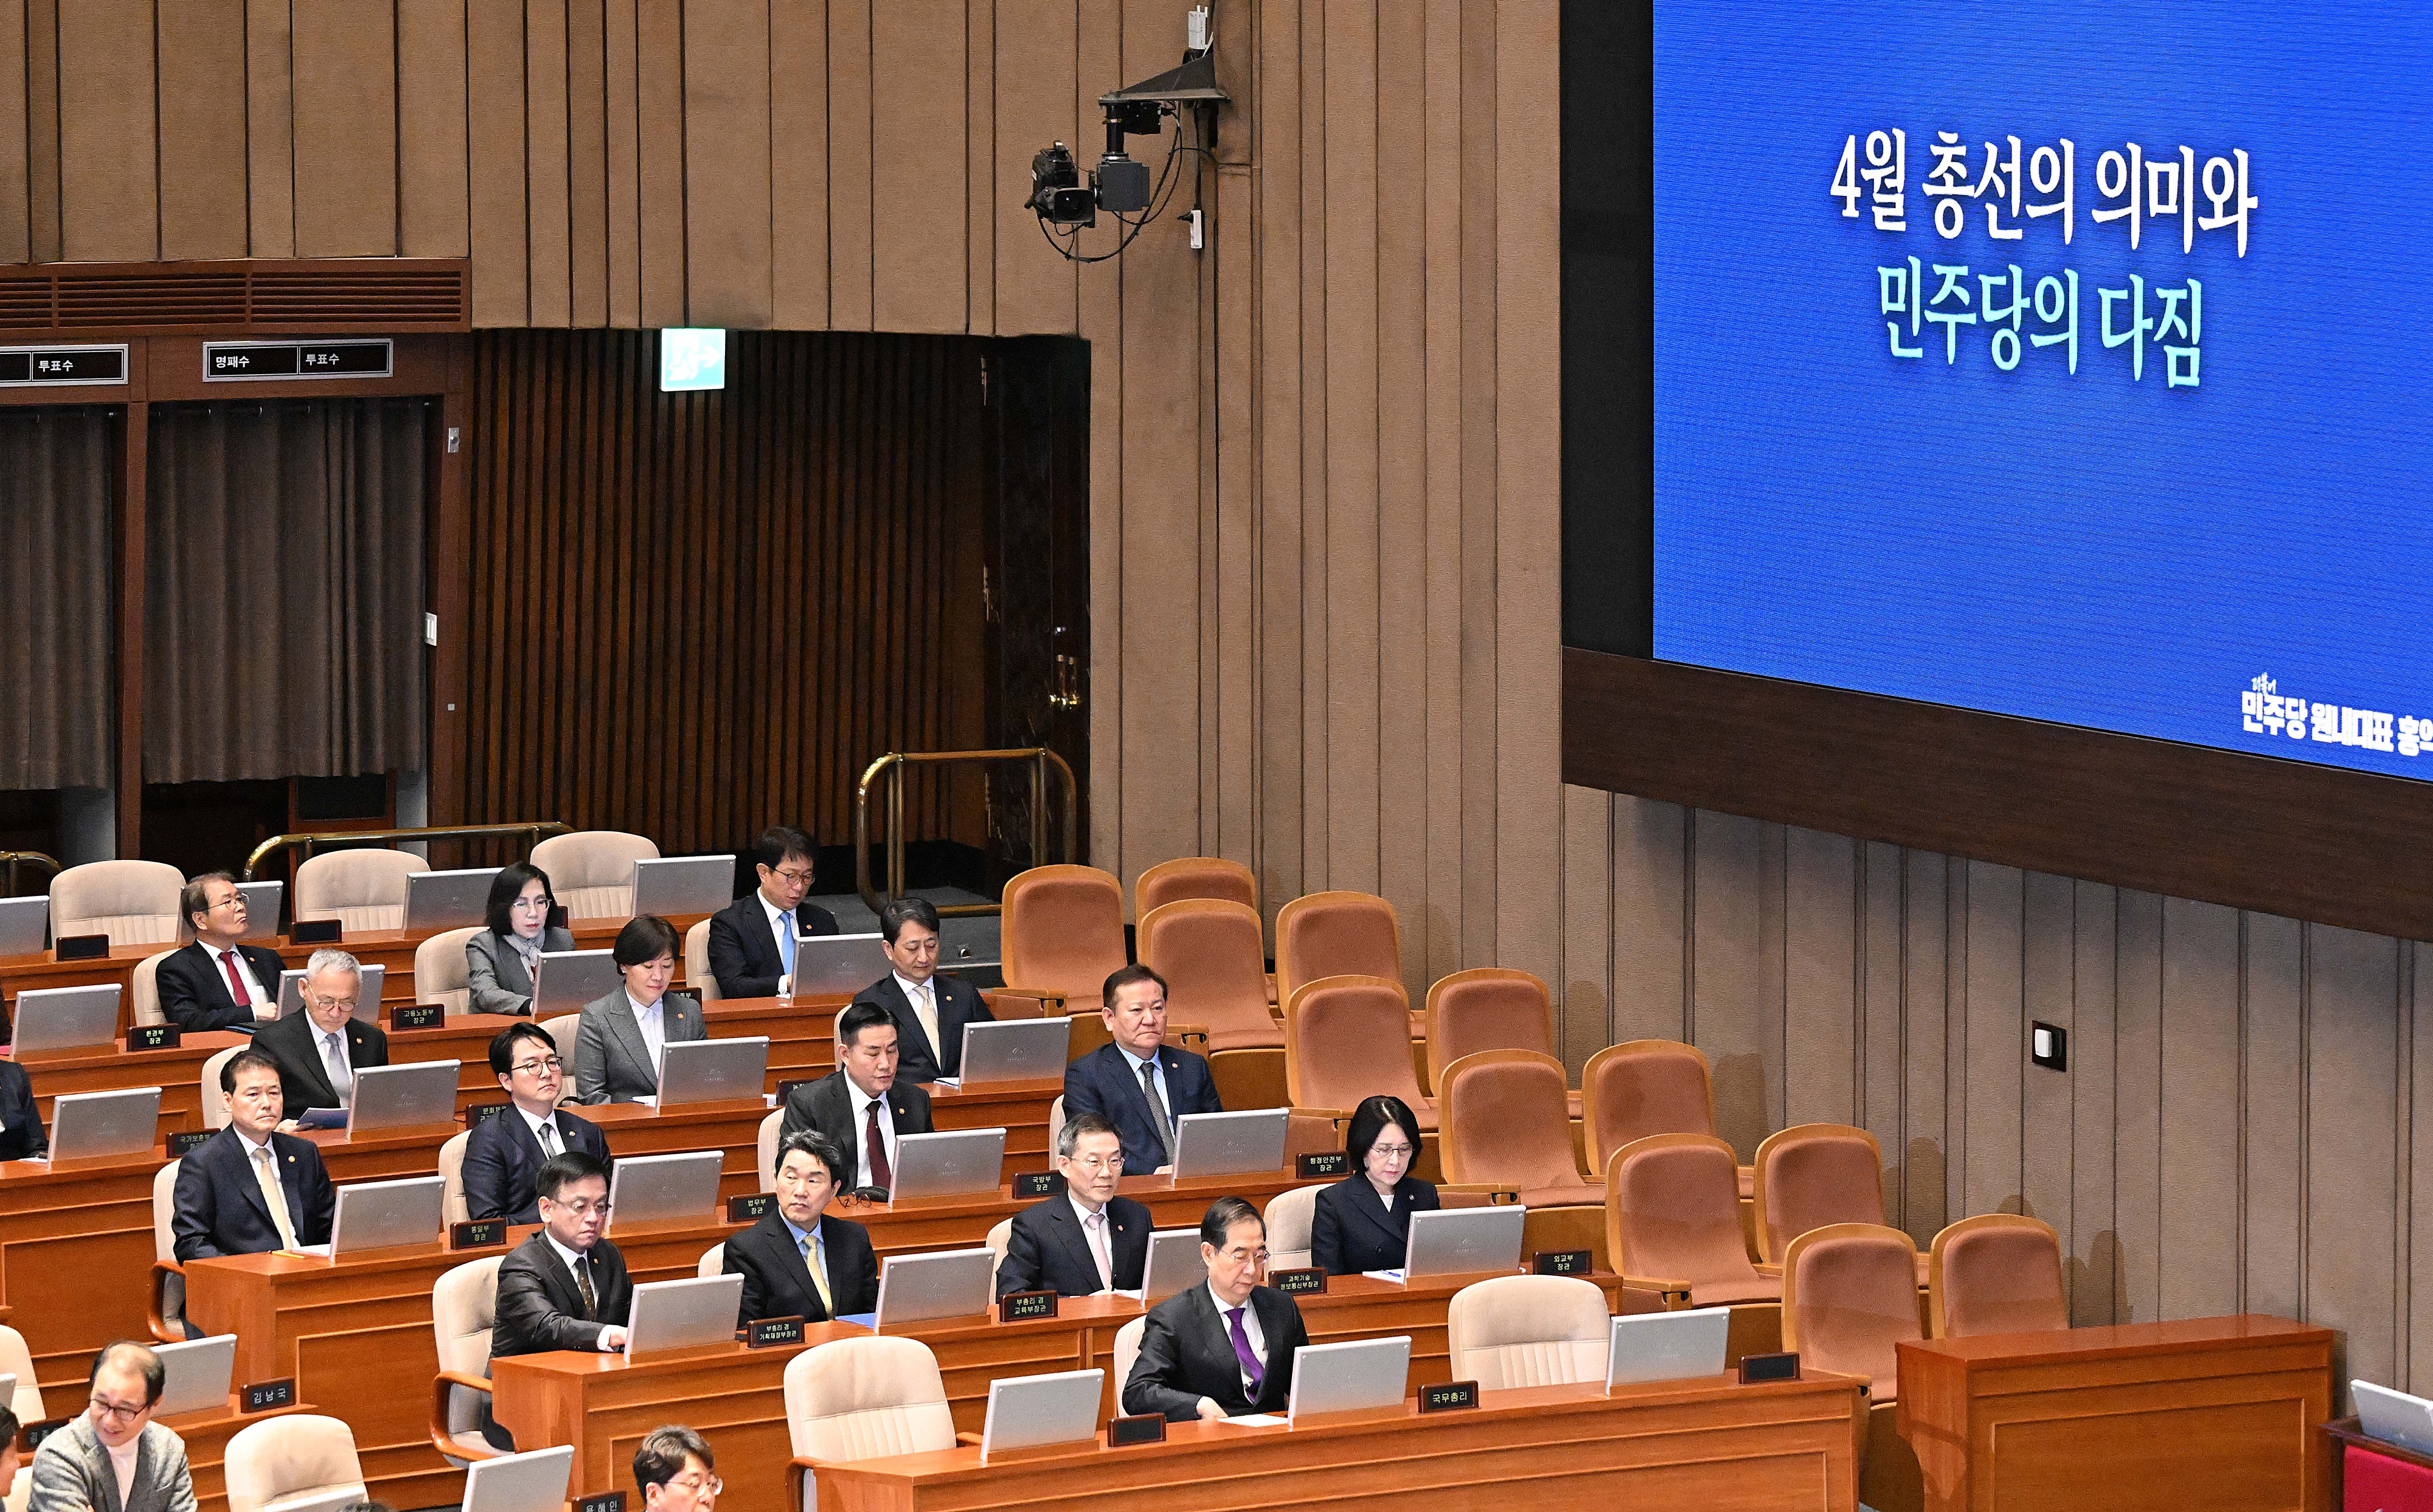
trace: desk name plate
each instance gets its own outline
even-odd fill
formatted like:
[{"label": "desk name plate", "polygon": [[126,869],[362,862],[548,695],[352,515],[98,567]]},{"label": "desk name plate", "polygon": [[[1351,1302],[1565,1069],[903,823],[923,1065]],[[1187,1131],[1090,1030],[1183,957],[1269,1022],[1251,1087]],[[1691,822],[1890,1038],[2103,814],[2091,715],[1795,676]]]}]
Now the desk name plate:
[{"label": "desk name plate", "polygon": [[110,936],[106,933],[59,937],[54,943],[54,960],[60,962],[106,958],[110,953]]},{"label": "desk name plate", "polygon": [[1475,1379],[1432,1385],[1421,1387],[1418,1395],[1418,1408],[1422,1415],[1445,1411],[1473,1409],[1479,1405],[1479,1387]]},{"label": "desk name plate", "polygon": [[1166,1421],[1161,1414],[1113,1416],[1108,1423],[1108,1440],[1111,1448],[1130,1447],[1165,1442],[1166,1436]]},{"label": "desk name plate", "polygon": [[1017,1173],[1012,1180],[1012,1195],[1017,1198],[1041,1198],[1055,1196],[1064,1188],[1063,1179],[1056,1171]]},{"label": "desk name plate", "polygon": [[799,1316],[778,1317],[755,1320],[748,1325],[746,1343],[750,1349],[758,1349],[797,1344],[804,1340],[805,1319]]},{"label": "desk name plate", "polygon": [[181,1030],[178,1026],[171,1024],[131,1026],[127,1038],[126,1046],[128,1051],[177,1048],[181,1043]]},{"label": "desk name plate", "polygon": [[1343,1151],[1303,1153],[1297,1157],[1297,1168],[1299,1179],[1305,1180],[1346,1177],[1351,1173],[1350,1155]]},{"label": "desk name plate", "polygon": [[1289,1296],[1324,1294],[1327,1289],[1328,1273],[1322,1268],[1312,1266],[1269,1271],[1268,1284],[1278,1291]]},{"label": "desk name plate", "polygon": [[1058,1316],[1059,1294],[1051,1289],[1010,1294],[999,1300],[999,1321],[1007,1323],[1031,1319],[1053,1318]]},{"label": "desk name plate", "polygon": [[444,1027],[444,1006],[437,1004],[401,1004],[390,1010],[390,1029],[404,1030],[437,1028]]},{"label": "desk name plate", "polygon": [[242,1405],[246,1413],[256,1413],[296,1405],[296,1383],[294,1378],[282,1378],[270,1381],[247,1385],[243,1389]]},{"label": "desk name plate", "polygon": [[1535,1252],[1532,1261],[1532,1273],[1537,1275],[1585,1276],[1593,1269],[1593,1252],[1587,1249]]},{"label": "desk name plate", "polygon": [[736,1196],[729,1198],[726,1205],[726,1220],[731,1223],[754,1223],[776,1210],[774,1193],[754,1193]]},{"label": "desk name plate", "polygon": [[178,1131],[170,1134],[166,1142],[166,1152],[171,1159],[180,1159],[213,1137],[217,1131],[206,1130]]},{"label": "desk name plate", "polygon": [[576,1512],[625,1512],[627,1502],[626,1493],[621,1490],[614,1490],[580,1500],[575,1503]]},{"label": "desk name plate", "polygon": [[506,1219],[494,1217],[455,1223],[450,1226],[450,1249],[456,1250],[494,1247],[504,1244],[507,1234]]}]

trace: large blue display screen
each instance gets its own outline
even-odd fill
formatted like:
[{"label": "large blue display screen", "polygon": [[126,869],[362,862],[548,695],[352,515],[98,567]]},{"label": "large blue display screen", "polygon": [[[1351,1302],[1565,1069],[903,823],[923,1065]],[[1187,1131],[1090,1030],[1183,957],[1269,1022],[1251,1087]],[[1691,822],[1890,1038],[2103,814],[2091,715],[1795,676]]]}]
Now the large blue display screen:
[{"label": "large blue display screen", "polygon": [[1655,9],[1655,654],[1666,659],[2401,775],[2433,777],[2433,519],[2427,449],[2433,307],[2433,6],[2200,0],[1892,3],[1888,0],[1659,0]]}]

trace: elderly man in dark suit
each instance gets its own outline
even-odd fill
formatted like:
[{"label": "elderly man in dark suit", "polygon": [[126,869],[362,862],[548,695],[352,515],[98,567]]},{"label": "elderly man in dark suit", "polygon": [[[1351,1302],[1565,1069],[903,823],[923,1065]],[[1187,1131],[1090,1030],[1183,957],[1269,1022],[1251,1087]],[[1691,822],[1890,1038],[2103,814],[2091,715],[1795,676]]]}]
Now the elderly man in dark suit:
[{"label": "elderly man in dark suit", "polygon": [[898,1079],[897,1031],[892,1016],[873,1004],[855,1003],[839,1015],[835,1028],[839,1065],[835,1072],[789,1094],[780,1137],[814,1130],[827,1138],[846,1160],[839,1179],[861,1189],[892,1189],[898,1136],[933,1131],[929,1097],[920,1087]]},{"label": "elderly man in dark suit", "polygon": [[995,1282],[998,1298],[1028,1291],[1052,1290],[1065,1296],[1084,1296],[1111,1290],[1135,1290],[1142,1287],[1152,1222],[1148,1207],[1114,1194],[1124,1167],[1120,1137],[1105,1120],[1093,1113],[1068,1119],[1056,1137],[1055,1163],[1066,1190],[1019,1213],[1012,1221],[1007,1249]]},{"label": "elderly man in dark suit", "polygon": [[172,1228],[176,1258],[182,1263],[208,1256],[257,1253],[330,1242],[335,1193],[314,1143],[278,1130],[283,1109],[279,1065],[259,1048],[247,1048],[223,1064],[219,1081],[230,1101],[230,1124],[182,1158],[175,1182]]},{"label": "elderly man in dark suit", "polygon": [[963,1029],[968,1023],[992,1021],[994,1016],[975,987],[956,977],[939,974],[940,919],[933,906],[923,898],[892,899],[879,909],[883,951],[893,966],[890,975],[857,993],[854,1002],[875,1003],[888,1011],[898,1028],[902,1079],[925,1083],[960,1075]]},{"label": "elderly man in dark suit", "polygon": [[563,1068],[552,1036],[527,1020],[513,1024],[491,1040],[489,1063],[511,1106],[476,1126],[468,1136],[461,1177],[468,1215],[474,1219],[503,1218],[518,1225],[538,1223],[537,1173],[548,1159],[570,1149],[611,1164],[605,1135],[593,1124],[556,1105],[563,1086]]},{"label": "elderly man in dark suit", "polygon": [[1114,1042],[1068,1064],[1063,1092],[1067,1118],[1093,1113],[1110,1122],[1121,1135],[1126,1170],[1148,1175],[1172,1164],[1177,1122],[1183,1114],[1224,1111],[1204,1057],[1163,1045],[1166,1020],[1165,979],[1148,965],[1132,964],[1110,974],[1102,990],[1103,1018]]},{"label": "elderly man in dark suit", "polygon": [[603,1236],[607,1215],[607,1172],[599,1161],[582,1153],[562,1153],[544,1164],[536,1180],[541,1228],[501,1262],[497,1281],[492,1355],[506,1356],[553,1351],[614,1351],[624,1347],[633,1290],[625,1265],[616,1247]]},{"label": "elderly man in dark suit", "polygon": [[738,1324],[764,1318],[795,1317],[817,1322],[871,1312],[876,1307],[877,1263],[865,1227],[825,1211],[841,1188],[845,1158],[836,1145],[817,1132],[800,1132],[782,1141],[774,1173],[775,1209],[725,1244],[723,1271],[745,1277]]},{"label": "elderly man in dark suit", "polygon": [[797,939],[803,936],[833,936],[839,932],[837,922],[829,911],[805,901],[814,874],[813,841],[802,829],[779,825],[763,832],[757,845],[758,888],[712,917],[706,945],[709,968],[724,998],[756,998],[790,994]]},{"label": "elderly man in dark suit", "polygon": [[156,970],[155,983],[163,1018],[189,1033],[221,1029],[250,1033],[276,1018],[282,962],[274,950],[243,943],[249,922],[244,899],[230,873],[215,872],[199,875],[184,886],[179,905],[196,937],[194,943],[168,954]]},{"label": "elderly man in dark suit", "polygon": [[285,1117],[292,1119],[312,1109],[337,1109],[350,1106],[354,1072],[389,1063],[385,1032],[355,1018],[362,976],[357,959],[346,951],[324,948],[309,958],[300,989],[305,1010],[266,1026],[255,1043],[279,1064]]},{"label": "elderly man in dark suit", "polygon": [[1243,1198],[1228,1197],[1212,1205],[1201,1223],[1201,1249],[1209,1281],[1165,1300],[1147,1314],[1135,1364],[1121,1390],[1123,1409],[1131,1414],[1158,1413],[1176,1422],[1282,1411],[1288,1402],[1297,1351],[1308,1342],[1305,1327],[1293,1299],[1261,1284],[1267,1258],[1263,1219]]}]

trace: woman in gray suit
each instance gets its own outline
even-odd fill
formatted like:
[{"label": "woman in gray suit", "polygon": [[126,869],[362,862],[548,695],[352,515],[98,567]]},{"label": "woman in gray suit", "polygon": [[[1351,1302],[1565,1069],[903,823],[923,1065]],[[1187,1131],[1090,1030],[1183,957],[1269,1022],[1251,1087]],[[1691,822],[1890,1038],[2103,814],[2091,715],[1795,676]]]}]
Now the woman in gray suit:
[{"label": "woman in gray suit", "polygon": [[666,1044],[704,1040],[706,1031],[699,1006],[690,998],[666,994],[675,970],[676,932],[665,920],[645,914],[625,924],[613,945],[613,959],[624,977],[623,987],[583,1008],[579,1024],[575,1060],[577,1100],[587,1104],[631,1101],[657,1095],[660,1053]]},{"label": "woman in gray suit", "polygon": [[532,1011],[535,974],[540,953],[573,950],[575,943],[569,930],[546,925],[554,901],[547,875],[525,861],[502,867],[490,886],[485,913],[486,927],[468,940],[466,949],[471,1011],[526,1016]]}]

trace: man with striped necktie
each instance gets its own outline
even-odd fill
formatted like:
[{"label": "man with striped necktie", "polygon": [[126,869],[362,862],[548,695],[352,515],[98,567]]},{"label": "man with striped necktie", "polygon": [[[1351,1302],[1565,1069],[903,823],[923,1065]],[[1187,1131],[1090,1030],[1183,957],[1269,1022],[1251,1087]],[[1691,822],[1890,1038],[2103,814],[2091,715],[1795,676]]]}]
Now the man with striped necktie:
[{"label": "man with striped necktie", "polygon": [[633,1292],[626,1266],[615,1245],[603,1237],[608,1217],[607,1171],[599,1160],[580,1152],[561,1153],[543,1164],[536,1181],[541,1231],[531,1235],[501,1263],[497,1280],[492,1355],[502,1356],[554,1351],[615,1351],[624,1347]]}]

